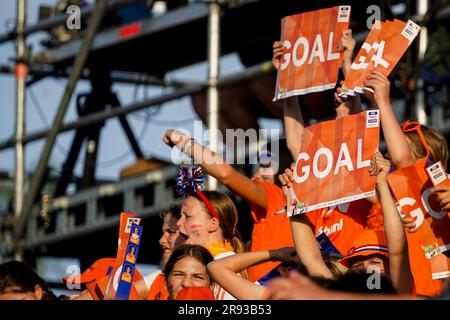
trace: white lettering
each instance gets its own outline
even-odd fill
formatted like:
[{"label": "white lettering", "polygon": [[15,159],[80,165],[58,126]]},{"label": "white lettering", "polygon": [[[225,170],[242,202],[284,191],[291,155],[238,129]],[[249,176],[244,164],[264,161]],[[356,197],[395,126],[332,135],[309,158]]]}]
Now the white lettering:
[{"label": "white lettering", "polygon": [[370,167],[370,159],[368,160],[362,161],[362,143],[363,145],[362,139],[358,139],[357,142],[357,169],[363,168],[366,167]]},{"label": "white lettering", "polygon": [[[413,219],[416,218],[415,222],[416,224],[416,228],[419,228],[422,224],[424,220],[424,216],[423,212],[420,208],[420,207],[411,211],[410,210],[410,215]],[[410,197],[406,197],[401,199],[400,199],[397,206],[400,212],[403,212],[402,208],[405,206],[412,206],[416,204],[416,200]]]},{"label": "white lettering", "polygon": [[[308,60],[308,64],[312,64],[317,56],[319,62],[331,61],[339,59],[340,55],[339,51],[333,52],[334,32],[330,32],[328,36],[328,41],[328,46],[325,60],[325,54],[323,45],[323,41],[327,41],[327,40],[323,39],[321,34],[316,35],[312,46],[310,48],[310,44],[307,38],[303,37],[299,37],[295,42],[293,46],[289,40],[284,40],[283,45],[287,50],[283,57],[283,61],[280,66],[280,70],[284,70],[288,67],[292,60],[293,65],[296,67],[300,67]],[[292,51],[288,50],[292,47]],[[369,50],[371,47],[369,44]]]},{"label": "white lettering", "polygon": [[[303,65],[308,55],[309,48],[309,44],[306,38],[302,37],[300,37],[295,43],[293,49],[293,62],[294,66],[299,67]],[[298,58],[298,48],[301,44],[303,47],[303,52],[302,56],[299,60]]]},{"label": "white lettering", "polygon": [[179,307],[178,314],[181,315],[205,315],[207,319],[211,314],[212,308],[212,307],[192,306],[190,306],[186,304],[184,307]]},{"label": "white lettering", "polygon": [[354,169],[353,164],[352,164],[348,148],[347,143],[343,143],[341,146],[339,153],[338,158],[334,172],[334,176],[338,174],[340,168],[344,166],[347,166],[348,171],[353,171]]},{"label": "white lettering", "polygon": [[306,181],[308,179],[310,171],[310,167],[308,166],[303,166],[302,169],[303,176],[299,177],[297,174],[298,170],[297,170],[300,160],[303,160],[308,161],[310,158],[308,154],[303,152],[301,153],[300,153],[297,159],[294,169],[294,179],[296,183],[302,183]]},{"label": "white lettering", "polygon": [[432,194],[431,192],[431,188],[427,188],[422,194],[421,201],[422,199],[422,203],[428,214],[429,213],[433,218],[437,219],[441,219],[448,215],[446,211],[435,212],[437,211],[433,210],[432,206],[430,205],[429,198]]},{"label": "white lettering", "polygon": [[[330,149],[326,148],[319,148],[316,153],[313,160],[313,171],[315,176],[320,179],[326,177],[330,172],[332,168],[333,160],[333,155]],[[318,162],[319,158],[322,154],[326,156],[327,161],[326,168],[322,171],[319,170],[318,166]]]},{"label": "white lettering", "polygon": [[317,57],[318,57],[320,62],[324,62],[325,60],[324,56],[324,52],[323,48],[322,39],[320,34],[317,35],[312,48],[310,58],[308,64],[311,64],[316,56]]},{"label": "white lettering", "polygon": [[335,60],[339,59],[341,53],[337,52],[332,53],[333,47],[334,32],[331,32],[329,37],[328,44],[327,59],[328,61]]},{"label": "white lettering", "polygon": [[[283,70],[287,68],[290,62],[291,57],[291,53],[287,52],[284,55],[284,62],[281,64],[280,69]],[[283,43],[283,45],[286,49],[290,49],[291,48],[291,44],[290,41],[285,40]]]}]

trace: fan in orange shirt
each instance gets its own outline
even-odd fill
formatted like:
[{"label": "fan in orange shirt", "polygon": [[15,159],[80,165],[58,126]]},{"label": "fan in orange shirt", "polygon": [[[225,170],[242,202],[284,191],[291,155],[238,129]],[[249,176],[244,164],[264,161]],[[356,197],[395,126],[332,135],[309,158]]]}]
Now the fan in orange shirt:
[{"label": "fan in orange shirt", "polygon": [[[254,179],[250,179],[235,169],[222,158],[196,142],[193,138],[180,132],[173,130],[167,130],[162,140],[171,147],[175,146],[193,158],[196,163],[200,164],[204,172],[213,176],[226,186],[234,193],[249,202],[252,208],[252,216],[254,224],[252,235],[251,251],[268,250],[288,246],[293,246],[292,234],[290,229],[289,220],[285,214],[275,215],[274,213],[281,210],[285,204],[285,199],[281,190],[278,186],[271,182],[265,180],[272,179],[278,168],[272,167],[272,172],[265,170],[259,172]],[[275,267],[280,262],[268,262],[254,268],[249,268],[249,280],[256,281]],[[281,169],[285,167],[293,160],[289,158],[289,152],[280,153],[283,157],[279,156],[279,161],[272,161]],[[205,159],[209,161],[202,161]]]},{"label": "fan in orange shirt", "polygon": [[[394,203],[386,178],[390,168],[390,162],[382,157],[381,153],[377,152],[372,158],[369,173],[377,176],[376,184],[380,199],[385,230],[373,230],[367,229],[356,235],[351,243],[351,247],[344,259],[339,261],[353,270],[367,269],[373,264],[379,268],[378,272],[384,273],[389,276],[396,290],[400,293],[412,293],[413,282],[408,257],[408,246],[405,233],[397,210]],[[311,276],[316,276],[328,278],[334,277],[323,261],[312,230],[304,221],[306,215],[300,214],[291,217],[292,227],[297,253]],[[289,168],[284,175],[279,176],[283,186],[283,191],[288,195],[293,192],[292,179],[292,172]]]},{"label": "fan in orange shirt", "polygon": [[[310,212],[300,218],[304,224],[311,228],[316,236],[323,232],[327,235],[335,247],[342,253],[346,253],[355,237],[364,230],[367,225],[367,216],[372,205],[372,203],[366,200],[359,200],[353,202]],[[303,116],[297,98],[293,97],[284,100],[284,122],[288,147],[293,158],[296,159],[301,148],[301,144],[304,126]],[[344,74],[348,72],[355,43],[351,35],[351,30],[345,30],[339,44],[339,49],[343,51],[344,57],[342,69]],[[337,100],[340,104],[336,111],[337,118],[360,111],[359,97],[357,96],[353,99],[349,99],[343,104],[341,100]],[[278,41],[273,44],[273,57],[272,62],[275,68],[278,68],[284,53],[283,43]],[[270,241],[272,237],[268,237],[266,241]],[[286,197],[284,201],[286,204]]]},{"label": "fan in orange shirt", "polygon": [[[449,155],[448,146],[445,138],[441,133],[430,127],[412,122],[407,122],[400,126],[392,109],[390,101],[390,82],[386,76],[379,72],[372,72],[368,77],[364,85],[374,90],[374,97],[380,113],[381,126],[388,151],[386,156],[391,162],[393,167],[398,168],[403,168],[413,165],[420,159],[427,157],[434,163],[441,161],[446,168]],[[440,294],[443,288],[441,280],[433,280],[429,261],[425,257],[422,249],[416,240],[413,234],[408,234],[409,255],[412,273],[414,278],[415,290],[417,294],[432,296]],[[402,221],[409,232],[414,232],[414,220],[404,217]],[[446,191],[435,187],[433,191],[441,201],[445,195]],[[445,202],[440,203],[445,206]]]}]

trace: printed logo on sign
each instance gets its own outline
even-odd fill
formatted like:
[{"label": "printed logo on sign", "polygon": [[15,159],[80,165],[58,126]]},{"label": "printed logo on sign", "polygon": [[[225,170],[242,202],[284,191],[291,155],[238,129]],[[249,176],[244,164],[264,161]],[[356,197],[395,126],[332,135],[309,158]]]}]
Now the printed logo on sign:
[{"label": "printed logo on sign", "polygon": [[374,111],[368,111],[367,113],[366,124],[366,128],[375,128],[379,126],[379,115],[378,110]]},{"label": "printed logo on sign", "polygon": [[340,6],[339,9],[339,13],[337,22],[339,23],[344,22],[348,22],[350,17],[350,6]]},{"label": "printed logo on sign", "polygon": [[421,28],[411,20],[408,20],[406,25],[404,29],[402,30],[401,35],[403,35],[408,41],[412,42],[417,35]]},{"label": "printed logo on sign", "polygon": [[427,168],[426,169],[429,175],[429,176],[433,183],[433,185],[437,185],[446,180],[447,180],[447,177],[444,169],[441,162],[437,162],[439,163],[434,164]]},{"label": "printed logo on sign", "polygon": [[128,218],[125,230],[125,233],[130,233],[131,229],[132,223],[139,224],[140,224],[140,220],[142,219],[139,218]]}]

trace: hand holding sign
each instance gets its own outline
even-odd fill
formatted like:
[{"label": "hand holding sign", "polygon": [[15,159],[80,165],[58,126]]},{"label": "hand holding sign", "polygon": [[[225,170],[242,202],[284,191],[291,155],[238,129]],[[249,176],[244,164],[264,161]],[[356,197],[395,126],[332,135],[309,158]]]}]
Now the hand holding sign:
[{"label": "hand holding sign", "polygon": [[301,148],[293,171],[294,177],[294,189],[300,203],[304,204],[305,208],[302,213],[368,197],[373,196],[375,192],[375,177],[369,175],[370,159],[378,149],[379,135],[379,119],[378,110],[372,110],[330,121],[321,122],[305,129],[302,138]]},{"label": "hand holding sign", "polygon": [[278,214],[286,212],[288,217],[300,214],[304,212],[304,203],[300,202],[297,197],[294,190],[292,183],[294,179],[293,171],[295,167],[295,162],[291,164],[290,168],[287,168],[283,174],[279,175],[279,179],[281,183],[281,187],[284,195],[286,199],[286,206],[281,210],[275,213]]},{"label": "hand holding sign", "polygon": [[352,31],[353,30],[350,29],[343,31],[341,38],[338,44],[338,49],[339,51],[343,51],[343,59],[342,68],[345,76],[349,71],[351,66],[351,61],[356,43],[355,39],[352,36]]},{"label": "hand holding sign", "polygon": [[433,193],[437,195],[437,199],[442,207],[441,211],[442,210],[450,211],[450,186],[446,185],[439,185],[431,189]]},{"label": "hand holding sign", "polygon": [[377,151],[374,155],[371,160],[371,166],[369,170],[370,175],[372,175],[376,176],[376,182],[377,186],[386,185],[387,185],[387,176],[390,170],[391,165],[389,160],[385,159],[381,153],[381,152]]},{"label": "hand holding sign", "polygon": [[[342,63],[343,55],[337,49],[343,31],[348,29],[350,17],[350,6],[339,6],[335,7],[284,17],[281,22],[282,28],[281,40],[282,48],[278,42],[274,46],[274,65],[278,70],[276,90],[274,100],[282,99],[292,96],[327,90],[335,87],[338,76],[338,70]],[[350,50],[350,42],[345,44]],[[285,54],[281,60],[281,53]]]},{"label": "hand holding sign", "polygon": [[383,106],[390,105],[390,82],[386,76],[382,73],[378,71],[371,71],[371,72],[367,79],[364,83],[366,87],[373,90],[375,100],[378,106],[383,105]]},{"label": "hand holding sign", "polygon": [[434,186],[431,191],[437,198],[437,200],[441,206],[441,210],[450,211],[450,180],[448,179],[448,175],[445,170],[444,166],[441,161],[440,161],[430,166],[426,169],[429,177],[431,180]]},{"label": "hand holding sign", "polygon": [[373,70],[380,72],[386,76],[388,76],[419,32],[421,28],[411,20],[404,22],[396,19],[393,21],[387,21],[374,24],[360,50],[351,66],[343,84],[343,91],[340,96],[354,95],[356,92],[363,93],[363,89],[371,91],[370,86],[364,86],[364,82]]},{"label": "hand holding sign", "polygon": [[273,45],[273,52],[272,63],[276,70],[277,69],[278,70],[281,64],[281,61],[284,55],[285,51],[285,49],[282,42],[280,41],[275,41]]},{"label": "hand holding sign", "polygon": [[[398,208],[402,210],[407,217],[412,229],[416,229],[415,233],[408,233],[408,242],[412,239],[420,245],[422,258],[424,255],[431,265],[432,278],[437,279],[446,277],[450,277],[450,259],[441,253],[450,251],[450,235],[448,231],[450,228],[450,218],[449,214],[441,209],[432,192],[433,184],[434,179],[429,177],[436,177],[435,173],[436,163],[430,166],[426,158],[422,158],[413,165],[399,169],[388,175],[388,181],[398,203]],[[416,261],[411,259],[411,266],[414,274]],[[447,182],[447,175],[441,174],[440,177],[443,178],[443,182]],[[432,169],[427,171],[427,167]]]}]

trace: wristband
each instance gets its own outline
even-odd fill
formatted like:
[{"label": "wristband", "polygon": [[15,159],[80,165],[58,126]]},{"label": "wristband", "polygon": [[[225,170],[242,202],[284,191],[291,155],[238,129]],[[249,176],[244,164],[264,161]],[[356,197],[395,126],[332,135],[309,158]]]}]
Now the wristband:
[{"label": "wristband", "polygon": [[191,137],[184,145],[181,150],[184,153],[188,155],[192,155],[191,154],[189,147],[190,148],[192,144],[193,143],[195,142],[194,138]]}]

